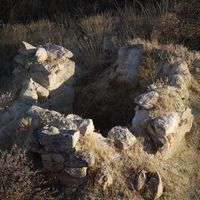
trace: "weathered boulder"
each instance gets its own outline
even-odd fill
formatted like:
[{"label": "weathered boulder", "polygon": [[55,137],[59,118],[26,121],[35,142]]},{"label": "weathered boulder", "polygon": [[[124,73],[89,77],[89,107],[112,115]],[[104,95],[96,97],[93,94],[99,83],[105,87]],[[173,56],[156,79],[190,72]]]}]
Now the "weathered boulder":
[{"label": "weathered boulder", "polygon": [[109,79],[111,83],[112,84],[118,86],[116,87],[121,87],[127,89],[129,89],[137,87],[139,83],[138,70],[139,65],[142,58],[143,52],[143,50],[142,45],[137,45],[137,46],[130,48],[126,46],[123,46],[119,49],[118,54],[118,59],[114,65],[110,74]]},{"label": "weathered boulder", "polygon": [[153,91],[147,91],[147,92],[137,96],[135,99],[135,103],[136,103],[140,106],[145,109],[150,109],[154,107],[154,104],[155,106],[158,100],[159,96],[159,94],[157,92]]},{"label": "weathered boulder", "polygon": [[117,126],[113,127],[108,133],[108,136],[106,136],[112,140],[114,140],[114,144],[115,143],[117,147],[124,149],[128,149],[129,148],[135,143],[136,143],[136,137],[129,131],[127,127]]}]

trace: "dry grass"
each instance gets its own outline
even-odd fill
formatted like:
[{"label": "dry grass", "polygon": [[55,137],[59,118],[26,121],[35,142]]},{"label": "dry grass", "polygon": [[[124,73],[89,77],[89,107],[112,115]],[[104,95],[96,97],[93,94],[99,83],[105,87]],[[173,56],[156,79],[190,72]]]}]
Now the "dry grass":
[{"label": "dry grass", "polygon": [[40,200],[47,198],[52,200],[55,199],[54,195],[58,196],[56,199],[60,199],[61,196],[56,194],[56,191],[51,191],[43,176],[40,171],[36,170],[33,171],[33,164],[28,160],[27,156],[23,150],[19,149],[14,145],[10,152],[4,151],[5,152],[0,151],[0,197],[2,200],[7,199],[14,199],[18,200],[33,199],[37,200],[42,199]]},{"label": "dry grass", "polygon": [[[76,86],[77,90],[74,107],[75,113],[93,119],[96,128],[106,135],[108,130],[116,125],[129,125],[134,114],[134,98],[137,93],[132,94],[108,88],[103,91],[98,89],[96,83],[100,73],[107,70],[116,60],[117,51],[121,45],[131,45],[138,42],[137,37],[143,38],[139,42],[145,47],[146,55],[143,61],[144,70],[139,73],[145,79],[150,72],[151,81],[156,82],[155,74],[158,58],[153,56],[158,52],[161,60],[167,59],[172,64],[177,61],[176,56],[186,61],[192,70],[194,60],[200,57],[198,53],[192,53],[187,49],[194,49],[199,50],[200,42],[199,16],[200,4],[198,0],[186,1],[179,1],[163,0],[159,2],[155,1],[124,1],[102,1],[102,5],[112,7],[112,11],[108,10],[103,12],[100,3],[94,3],[88,0],[81,3],[69,1],[59,1],[56,8],[53,2],[43,1],[2,1],[5,6],[0,8],[0,16],[6,16],[5,21],[0,23],[0,111],[10,104],[15,95],[12,91],[12,72],[16,65],[13,60],[21,40],[26,41],[36,46],[49,42],[64,46],[75,54],[73,59],[83,72],[77,81]],[[96,170],[104,161],[109,167],[110,172],[114,178],[114,184],[104,192],[93,185],[92,181],[86,187],[82,199],[110,199],[142,199],[133,189],[133,182],[134,176],[139,166],[152,170],[159,170],[163,178],[163,182],[166,187],[163,199],[196,199],[198,193],[191,189],[190,185],[196,187],[198,182],[193,175],[193,169],[198,172],[197,168],[190,169],[190,163],[197,159],[192,150],[185,147],[182,152],[190,162],[186,163],[178,155],[168,163],[162,162],[150,155],[143,153],[142,146],[138,143],[128,151],[122,151],[116,160],[109,159],[119,151],[111,145],[108,149],[102,150],[95,142],[95,138],[86,138],[81,148],[93,149],[97,158],[96,165],[91,171],[91,180],[95,175]],[[31,170],[21,161],[25,157],[19,156],[14,159],[11,154],[1,152],[1,177],[4,176],[1,186],[1,199],[5,199],[5,195],[11,199],[16,199],[16,194],[22,199],[34,199],[33,195],[37,192],[35,199],[40,199],[44,194],[51,199],[45,189],[38,192],[40,186],[35,184],[44,180]],[[152,119],[166,110],[172,110],[179,104],[174,104],[176,93],[161,94],[162,98],[170,100],[160,102],[156,111],[152,115]],[[199,94],[198,84],[194,81],[191,88],[194,92]],[[174,189],[174,185],[180,185],[182,179],[181,189],[187,193],[182,197],[178,187]],[[183,177],[180,171],[185,165],[188,167]],[[27,17],[27,22],[20,23],[20,19]],[[67,12],[66,7],[72,9],[73,13]],[[7,16],[5,14],[6,9],[11,11]],[[188,183],[189,178],[197,183]],[[11,89],[7,90],[7,85],[11,85]],[[173,45],[175,43],[187,46]],[[177,178],[170,182],[173,176]],[[4,190],[10,186],[11,190]],[[107,91],[111,91],[108,96]],[[8,180],[9,176],[13,178]],[[193,192],[193,196],[189,195]]]}]

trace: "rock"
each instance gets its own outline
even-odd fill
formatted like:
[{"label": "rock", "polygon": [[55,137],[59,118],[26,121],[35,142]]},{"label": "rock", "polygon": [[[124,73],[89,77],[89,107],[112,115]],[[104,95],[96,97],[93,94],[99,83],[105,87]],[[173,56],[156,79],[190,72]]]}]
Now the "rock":
[{"label": "rock", "polygon": [[85,167],[89,167],[93,165],[94,165],[95,161],[95,158],[92,152],[88,150],[81,150],[77,152],[76,151],[76,156],[78,160],[84,164],[86,166],[82,166],[84,167],[87,166]]},{"label": "rock", "polygon": [[36,52],[35,55],[37,62],[41,63],[45,61],[47,58],[48,57],[47,52],[44,48],[39,47]]},{"label": "rock", "polygon": [[117,147],[124,149],[127,149],[134,145],[136,142],[136,137],[129,131],[127,127],[117,126],[114,127],[108,132],[108,136],[107,137],[114,141]]},{"label": "rock", "polygon": [[166,136],[164,135],[157,134],[155,130],[153,128],[151,124],[149,124],[147,128],[147,131],[155,146],[155,150],[158,151],[163,151],[165,150],[166,152],[169,147],[169,142]]},{"label": "rock", "polygon": [[35,104],[37,105],[38,96],[36,90],[34,83],[32,79],[30,79],[26,86],[22,89],[20,93],[20,97],[27,100],[27,101],[33,105]]},{"label": "rock", "polygon": [[78,129],[82,135],[85,135],[93,133],[95,129],[94,126],[92,119],[84,119],[84,121],[83,119],[81,123],[78,127]]},{"label": "rock", "polygon": [[177,74],[182,76],[186,85],[189,86],[191,79],[191,75],[189,71],[188,66],[186,62],[182,62],[180,63],[176,63],[174,64],[169,72],[169,73],[168,77],[171,82],[171,80],[173,75]]},{"label": "rock", "polygon": [[137,104],[145,109],[149,109],[153,108],[156,104],[158,100],[159,96],[157,92],[153,91],[148,91],[145,93],[140,95],[135,98],[135,103],[137,103]]},{"label": "rock", "polygon": [[35,47],[28,43],[24,41],[22,41],[18,50],[18,53],[26,56],[30,56],[29,57],[34,55],[36,51],[36,47]]},{"label": "rock", "polygon": [[104,190],[111,185],[112,185],[113,181],[112,177],[109,172],[107,166],[103,165],[105,166],[102,166],[102,167],[98,169],[95,179],[95,183],[98,185],[100,185],[103,189]]},{"label": "rock", "polygon": [[148,110],[136,110],[135,115],[132,121],[132,130],[134,133],[135,134],[138,136],[143,134],[145,129],[146,129],[150,121],[149,112]]},{"label": "rock", "polygon": [[76,152],[74,156],[74,154],[67,155],[68,157],[65,162],[65,166],[68,168],[76,168],[89,167],[93,165],[94,165],[95,161],[95,159],[94,155],[91,151],[87,150],[80,150]]},{"label": "rock", "polygon": [[180,117],[178,113],[174,112],[169,112],[164,115],[156,118],[157,119],[154,119],[152,123],[155,129],[156,134],[164,135],[167,136],[172,133],[176,133],[180,120]]},{"label": "rock", "polygon": [[86,177],[87,173],[87,167],[84,167],[80,168],[66,168],[62,171],[70,175],[71,176],[78,178],[82,178]]},{"label": "rock", "polygon": [[51,61],[66,60],[68,58],[74,57],[73,56],[72,52],[71,52],[63,47],[61,46],[60,46],[53,44],[52,44],[49,43],[41,46],[45,49],[46,49],[48,56],[48,57]]},{"label": "rock", "polygon": [[54,162],[52,158],[52,154],[50,153],[45,153],[47,154],[43,154],[41,155],[42,161],[44,168],[52,172],[58,172],[64,169],[64,161],[63,163],[61,162]]},{"label": "rock", "polygon": [[170,81],[170,85],[178,88],[179,90],[180,88],[180,97],[183,99],[187,99],[189,98],[189,94],[186,83],[185,82],[182,76],[178,74],[174,74],[171,79]]},{"label": "rock", "polygon": [[42,130],[38,131],[38,135],[39,141],[40,144],[45,147],[46,151],[51,152],[59,153],[61,152],[65,152],[66,150],[74,148],[78,140],[80,135],[79,131],[67,130],[60,130],[57,128],[52,126],[50,127],[44,127]]},{"label": "rock", "polygon": [[131,48],[124,46],[121,47],[118,52],[118,59],[115,64],[110,74],[109,79],[111,83],[112,84],[117,86],[118,87],[122,87],[128,89],[134,88],[138,86],[139,82],[138,71],[139,64],[141,60],[143,54],[143,50],[141,45],[138,45],[138,46]]},{"label": "rock", "polygon": [[146,180],[146,175],[147,171],[143,170],[141,170],[136,176],[134,180],[134,187],[136,191],[141,191],[145,184]]},{"label": "rock", "polygon": [[154,172],[156,173],[147,173],[147,182],[146,182],[142,191],[142,195],[145,199],[150,200],[158,199],[163,193],[163,189],[162,182],[161,178],[158,172]]},{"label": "rock", "polygon": [[152,173],[154,172],[148,172],[145,170],[141,170],[136,176],[134,182],[134,186],[136,190],[137,191],[138,191],[145,200],[153,200],[157,199],[163,194],[163,190],[162,181],[160,176],[158,172]]},{"label": "rock", "polygon": [[[57,63],[55,64],[47,63],[43,64],[39,63],[31,63],[30,66],[30,70],[29,74],[32,79],[50,91],[54,90],[61,86],[64,83],[68,85],[73,84],[73,76],[75,72],[75,63],[69,60],[67,60],[62,63],[62,64]],[[68,84],[65,82],[69,82]]]}]

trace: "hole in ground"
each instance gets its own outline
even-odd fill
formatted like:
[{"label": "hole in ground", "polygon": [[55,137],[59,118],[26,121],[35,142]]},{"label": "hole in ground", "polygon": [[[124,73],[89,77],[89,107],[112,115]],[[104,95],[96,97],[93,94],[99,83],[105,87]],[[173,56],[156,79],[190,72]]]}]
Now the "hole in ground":
[{"label": "hole in ground", "polygon": [[120,125],[123,126],[130,126],[135,113],[135,105],[134,100],[137,95],[141,93],[142,89],[138,88],[128,91],[110,86],[106,88],[97,89],[94,83],[85,87],[76,87],[76,93],[74,101],[74,107],[73,109],[74,113],[79,115],[83,118],[90,118],[93,120],[96,131],[101,133],[102,135],[106,137],[108,132],[112,127]]}]

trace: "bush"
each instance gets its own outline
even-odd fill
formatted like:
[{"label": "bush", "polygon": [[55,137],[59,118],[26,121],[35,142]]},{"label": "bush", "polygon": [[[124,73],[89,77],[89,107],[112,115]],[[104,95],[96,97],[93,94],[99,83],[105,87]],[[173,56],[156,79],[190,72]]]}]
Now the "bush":
[{"label": "bush", "polygon": [[[47,185],[44,177],[39,170],[33,171],[33,163],[29,162],[26,154],[22,149],[18,149],[15,145],[10,152],[6,151],[0,151],[0,199],[3,200],[7,199],[11,200],[15,199],[16,200],[26,200],[33,199],[37,200],[44,199],[55,199],[54,197],[55,192],[50,191],[50,189]],[[56,199],[59,199],[58,196]]]}]

